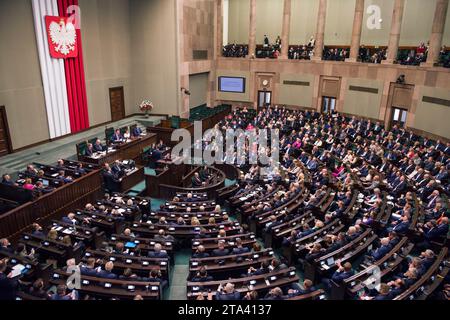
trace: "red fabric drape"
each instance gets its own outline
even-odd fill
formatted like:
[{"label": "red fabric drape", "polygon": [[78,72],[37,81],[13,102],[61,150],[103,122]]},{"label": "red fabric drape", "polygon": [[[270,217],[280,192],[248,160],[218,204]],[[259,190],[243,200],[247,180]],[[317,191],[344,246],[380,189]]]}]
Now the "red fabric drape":
[{"label": "red fabric drape", "polygon": [[[78,49],[78,57],[74,58],[65,59],[65,72],[68,100],[71,132],[75,133],[83,130],[89,128],[89,123],[87,99],[85,77],[83,59],[83,55],[81,33],[79,29],[77,29]],[[67,17],[74,13],[67,14],[67,8],[73,5],[78,5],[78,0],[58,0],[58,8],[60,16]]]}]

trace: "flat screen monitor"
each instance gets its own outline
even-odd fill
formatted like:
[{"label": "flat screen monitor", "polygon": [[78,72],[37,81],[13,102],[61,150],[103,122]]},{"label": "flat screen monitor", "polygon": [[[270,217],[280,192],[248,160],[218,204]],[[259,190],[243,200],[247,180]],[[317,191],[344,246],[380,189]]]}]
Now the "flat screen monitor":
[{"label": "flat screen monitor", "polygon": [[239,77],[219,77],[219,88],[218,88],[220,92],[241,93],[245,93],[245,89],[246,82],[245,78]]}]

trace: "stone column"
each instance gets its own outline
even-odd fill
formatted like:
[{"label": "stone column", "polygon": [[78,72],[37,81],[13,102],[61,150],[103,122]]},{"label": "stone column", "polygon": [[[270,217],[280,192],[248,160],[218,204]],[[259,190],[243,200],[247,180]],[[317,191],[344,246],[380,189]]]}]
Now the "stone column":
[{"label": "stone column", "polygon": [[281,40],[282,44],[281,55],[281,59],[288,59],[289,41],[290,28],[291,14],[291,0],[284,0],[284,6],[283,15]]},{"label": "stone column", "polygon": [[217,35],[216,44],[216,58],[218,58],[222,56],[223,48],[223,0],[218,0],[216,1],[217,7],[216,6],[217,18],[217,22],[216,37]]},{"label": "stone column", "polygon": [[251,0],[250,3],[250,18],[249,39],[249,57],[251,58],[252,56],[256,54],[256,0]]},{"label": "stone column", "polygon": [[438,62],[439,58],[440,51],[442,44],[444,29],[445,28],[447,11],[448,11],[449,0],[437,0],[434,18],[432,26],[432,30],[427,58],[427,62],[421,64],[430,67],[431,67]]},{"label": "stone column", "polygon": [[353,62],[357,62],[359,54],[360,42],[361,38],[362,26],[364,11],[364,0],[356,0],[354,17],[352,35],[351,45],[350,52],[350,57],[345,61]]},{"label": "stone column", "polygon": [[401,29],[402,22],[405,2],[405,0],[395,0],[390,34],[387,55],[387,59],[382,61],[383,64],[392,64],[397,58]]},{"label": "stone column", "polygon": [[324,44],[324,36],[326,20],[327,2],[327,0],[319,0],[319,5],[317,21],[315,41],[314,55],[311,60],[322,60]]}]

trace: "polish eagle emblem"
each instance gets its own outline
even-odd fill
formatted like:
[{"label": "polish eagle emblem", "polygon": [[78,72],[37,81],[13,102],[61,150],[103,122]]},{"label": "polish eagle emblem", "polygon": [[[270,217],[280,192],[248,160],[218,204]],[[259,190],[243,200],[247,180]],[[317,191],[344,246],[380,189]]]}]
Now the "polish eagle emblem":
[{"label": "polish eagle emblem", "polygon": [[62,20],[58,23],[54,21],[50,23],[49,28],[49,33],[51,40],[53,46],[55,51],[65,56],[66,56],[72,52],[76,49],[76,40],[77,38],[75,26],[70,22],[66,23],[64,19],[60,19]]}]

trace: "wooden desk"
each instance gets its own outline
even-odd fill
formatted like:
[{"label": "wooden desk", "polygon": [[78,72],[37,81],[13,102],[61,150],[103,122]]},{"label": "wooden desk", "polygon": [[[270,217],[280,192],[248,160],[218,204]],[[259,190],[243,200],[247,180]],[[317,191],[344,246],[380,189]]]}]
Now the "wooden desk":
[{"label": "wooden desk", "polygon": [[42,224],[55,218],[59,215],[67,214],[68,210],[72,210],[79,206],[84,206],[86,203],[94,201],[101,196],[101,183],[100,170],[95,170],[78,179],[72,183],[66,184],[48,194],[42,196],[30,202],[24,204],[6,213],[0,217],[0,238],[17,236],[23,232],[35,222]]},{"label": "wooden desk", "polygon": [[122,181],[120,182],[118,187],[121,193],[124,193],[141,182],[145,179],[144,173],[146,169],[142,166],[138,165],[136,165],[136,169],[131,172],[122,178]]},{"label": "wooden desk", "polygon": [[140,160],[140,156],[144,148],[148,147],[157,142],[157,135],[153,133],[150,133],[145,136],[140,137],[127,143],[122,144],[117,146],[115,151],[110,152],[103,156],[95,159],[93,158],[78,154],[78,160],[90,163],[101,165],[105,163],[111,163],[117,160],[121,160],[130,159],[136,161]]}]

